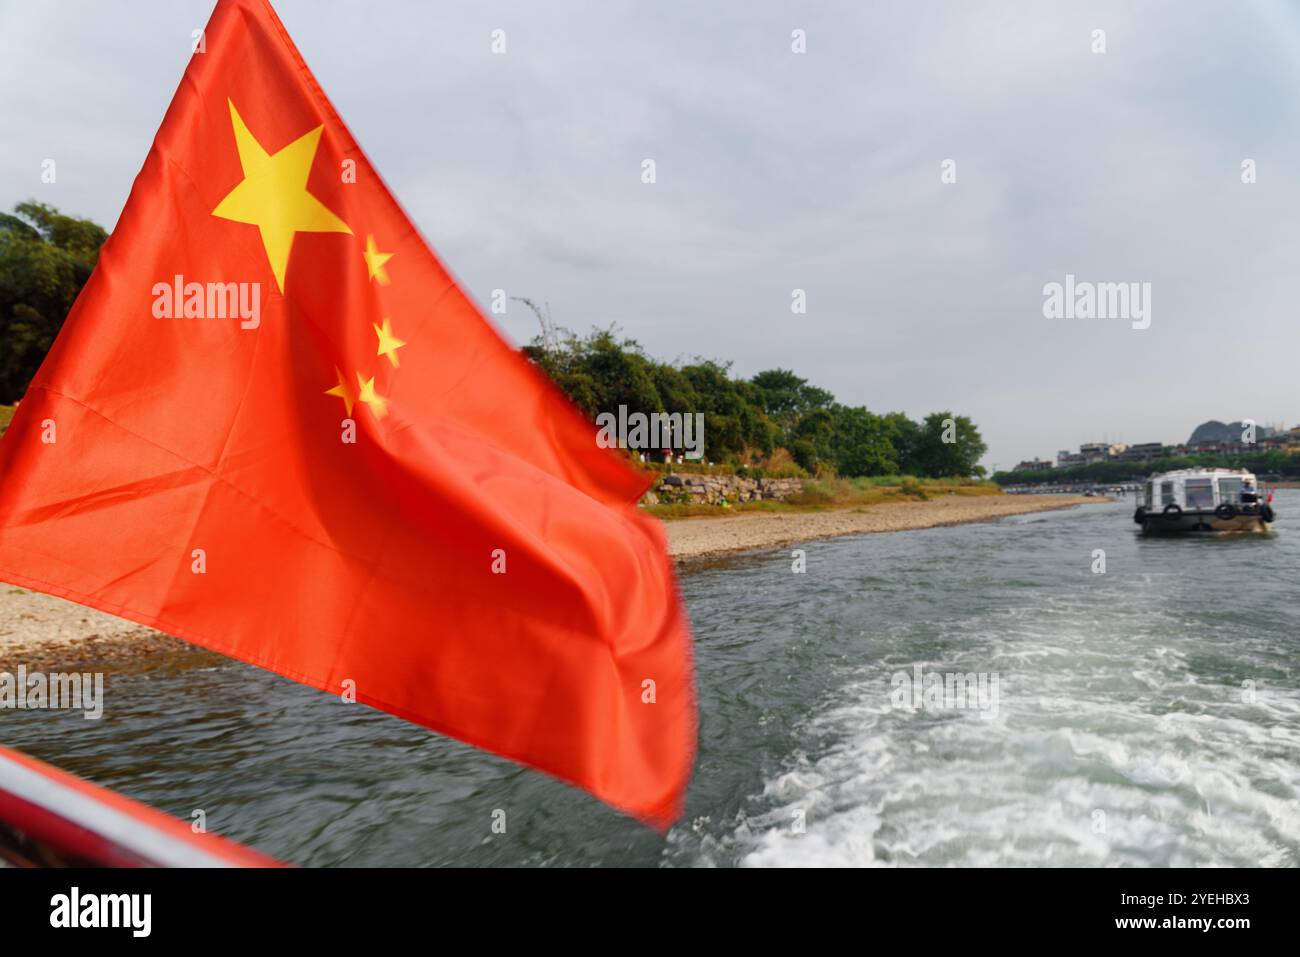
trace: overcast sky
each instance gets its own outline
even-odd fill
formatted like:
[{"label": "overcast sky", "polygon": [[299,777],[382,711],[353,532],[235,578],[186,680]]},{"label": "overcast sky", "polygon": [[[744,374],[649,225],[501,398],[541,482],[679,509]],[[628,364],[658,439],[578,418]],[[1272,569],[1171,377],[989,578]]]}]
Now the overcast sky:
[{"label": "overcast sky", "polygon": [[[401,203],[471,294],[486,305],[494,288],[548,302],[556,322],[579,331],[615,323],[658,358],[722,357],[742,376],[776,366],[792,368],[848,403],[919,416],[944,407],[974,417],[991,448],[984,463],[1004,466],[1093,440],[1179,442],[1206,418],[1300,423],[1297,316],[1300,263],[1300,16],[1292,2],[1005,3],[690,2],[620,3],[280,0],[274,4],[315,74]],[[188,60],[191,31],[207,22],[212,0],[0,0],[0,208],[32,197],[112,226]],[[1090,282],[1151,282],[1151,328],[1120,320],[1043,318],[1043,286],[1071,274]],[[537,331],[533,316],[515,302],[498,324],[521,345]],[[791,291],[806,289],[807,315],[791,314]],[[40,182],[44,158],[57,159],[57,184]],[[644,158],[656,160],[657,184],[640,182]],[[507,54],[490,51],[492,30],[505,30]],[[792,30],[806,30],[807,53],[791,52]],[[1242,183],[1242,160],[1255,160],[1258,182]],[[942,161],[955,160],[957,183],[941,182]],[[1093,30],[1105,30],[1105,54],[1092,53]]]}]

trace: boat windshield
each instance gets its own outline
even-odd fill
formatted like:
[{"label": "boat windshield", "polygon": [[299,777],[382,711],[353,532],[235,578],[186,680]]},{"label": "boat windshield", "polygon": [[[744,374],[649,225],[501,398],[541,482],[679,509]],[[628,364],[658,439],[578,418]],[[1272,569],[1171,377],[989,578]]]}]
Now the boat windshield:
[{"label": "boat windshield", "polygon": [[1226,504],[1238,505],[1241,501],[1240,497],[1242,485],[1242,479],[1238,477],[1222,477],[1218,479],[1219,500],[1220,504]]}]

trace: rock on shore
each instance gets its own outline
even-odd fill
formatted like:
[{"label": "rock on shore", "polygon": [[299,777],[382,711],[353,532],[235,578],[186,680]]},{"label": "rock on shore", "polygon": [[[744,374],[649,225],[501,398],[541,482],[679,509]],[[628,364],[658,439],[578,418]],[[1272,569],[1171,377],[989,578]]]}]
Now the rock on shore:
[{"label": "rock on shore", "polygon": [[648,505],[685,503],[690,504],[719,504],[724,497],[730,503],[757,501],[784,501],[802,491],[803,481],[796,478],[750,478],[727,474],[713,475],[686,473],[668,475],[642,498],[643,503]]}]

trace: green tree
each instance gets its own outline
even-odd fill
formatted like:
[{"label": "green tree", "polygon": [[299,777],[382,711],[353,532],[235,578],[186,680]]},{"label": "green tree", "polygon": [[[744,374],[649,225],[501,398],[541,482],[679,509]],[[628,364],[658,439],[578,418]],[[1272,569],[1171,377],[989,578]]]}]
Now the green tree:
[{"label": "green tree", "polygon": [[15,215],[0,214],[0,402],[11,403],[22,397],[96,263],[107,233],[94,222],[61,215],[55,208],[29,201],[15,206]]},{"label": "green tree", "polygon": [[833,461],[838,474],[849,477],[899,474],[898,454],[890,438],[891,429],[885,418],[871,413],[866,408],[837,405],[832,409],[833,429],[831,440]]},{"label": "green tree", "polygon": [[887,413],[883,418],[886,433],[895,452],[897,474],[921,476],[927,473],[920,459],[920,454],[922,430],[920,425],[901,412]]},{"label": "green tree", "polygon": [[627,406],[627,412],[705,414],[704,457],[712,461],[738,461],[743,450],[754,447],[768,454],[775,446],[777,431],[763,411],[758,391],[751,383],[731,378],[727,364],[701,358],[681,368],[648,358],[635,340],[620,339],[614,329],[594,330],[585,337],[554,327],[524,348],[524,353],[546,371],[568,397],[593,419],[602,412],[617,413],[620,406]]},{"label": "green tree", "polygon": [[833,464],[832,445],[834,396],[830,392],[811,385],[792,371],[778,368],[757,373],[750,381],[755,400],[774,426],[772,444],[786,447],[800,466],[811,472],[823,465]]},{"label": "green tree", "polygon": [[711,360],[698,360],[681,368],[681,372],[691,384],[697,397],[698,406],[692,411],[704,412],[706,458],[713,461],[734,461],[747,446],[771,450],[773,431],[759,404],[759,398],[751,384],[729,378],[729,364]]},{"label": "green tree", "polygon": [[817,472],[824,464],[833,466],[833,440],[835,428],[835,420],[831,411],[823,408],[815,408],[803,415],[785,440],[792,455],[800,466],[811,473]]},{"label": "green tree", "polygon": [[799,466],[811,473],[829,470],[848,477],[902,474],[938,477],[981,474],[977,462],[986,449],[973,423],[967,417],[954,417],[951,429],[944,427],[950,413],[934,413],[921,425],[899,412],[881,416],[864,408],[839,405],[830,392],[812,385],[788,369],[770,369],[747,380],[732,377],[729,363],[699,358],[681,366],[654,361],[635,341],[619,337],[615,329],[596,329],[584,337],[553,326],[539,312],[544,332],[523,349],[590,418],[626,406],[629,413],[704,413],[704,455],[709,461],[748,464],[748,455],[757,450],[768,456],[779,447],[786,448]]},{"label": "green tree", "polygon": [[817,409],[829,409],[834,402],[834,397],[830,392],[811,385],[807,381],[789,370],[773,369],[758,373],[750,381],[756,387],[759,400],[765,413],[783,428],[792,428],[799,419]]},{"label": "green tree", "polygon": [[943,411],[928,415],[921,426],[916,455],[917,474],[931,477],[970,476],[979,474],[978,460],[986,453],[987,447],[974,424],[967,416],[954,416],[951,412]]}]

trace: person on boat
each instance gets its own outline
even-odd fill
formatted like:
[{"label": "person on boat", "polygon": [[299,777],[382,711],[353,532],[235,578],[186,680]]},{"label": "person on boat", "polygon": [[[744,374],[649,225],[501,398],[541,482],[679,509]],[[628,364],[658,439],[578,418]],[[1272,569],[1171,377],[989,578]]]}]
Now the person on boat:
[{"label": "person on boat", "polygon": [[1248,478],[1244,480],[1241,495],[1241,501],[1243,505],[1254,505],[1258,503],[1258,494],[1251,479]]}]

